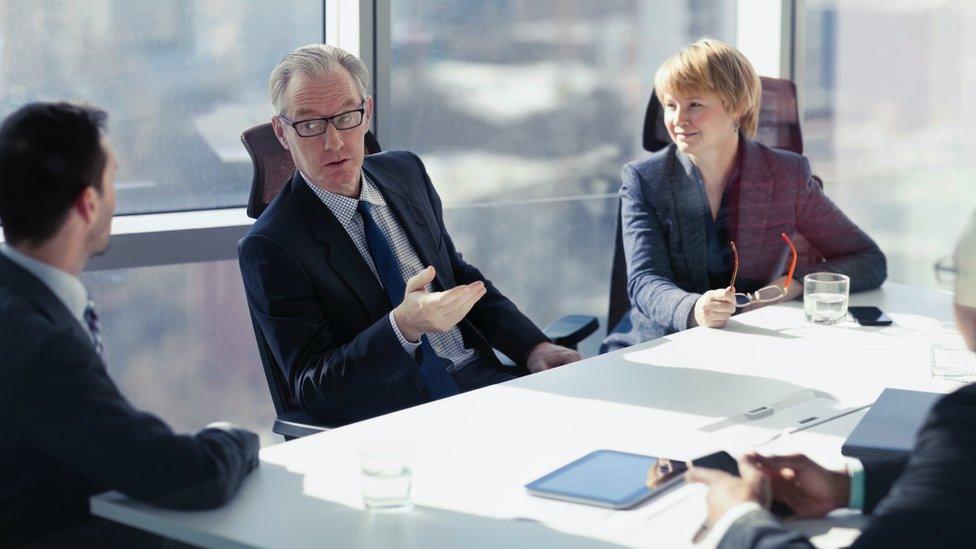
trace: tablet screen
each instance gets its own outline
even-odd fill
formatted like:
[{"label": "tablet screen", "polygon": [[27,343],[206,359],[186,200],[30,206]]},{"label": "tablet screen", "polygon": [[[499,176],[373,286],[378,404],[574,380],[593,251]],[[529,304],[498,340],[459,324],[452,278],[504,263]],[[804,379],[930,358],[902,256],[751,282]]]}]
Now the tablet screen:
[{"label": "tablet screen", "polygon": [[[619,507],[638,503],[651,495],[651,491],[646,484],[651,467],[658,463],[658,458],[609,450],[597,450],[527,485],[527,489],[536,495],[613,507]],[[659,485],[672,478],[671,469],[684,470],[684,463],[663,460],[664,470],[659,477]],[[655,471],[662,470],[659,465]]]}]

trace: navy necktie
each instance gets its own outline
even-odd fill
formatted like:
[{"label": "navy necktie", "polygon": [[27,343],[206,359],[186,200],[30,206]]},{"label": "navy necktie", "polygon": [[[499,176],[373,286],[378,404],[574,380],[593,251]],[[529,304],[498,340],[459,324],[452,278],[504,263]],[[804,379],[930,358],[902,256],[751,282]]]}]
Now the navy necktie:
[{"label": "navy necktie", "polygon": [[[403,301],[406,286],[392,245],[373,217],[371,211],[373,205],[360,199],[357,208],[364,222],[364,230],[371,255],[379,277],[386,291],[391,306],[396,306]],[[459,394],[458,387],[446,369],[450,362],[436,354],[426,335],[422,335],[420,347],[421,357],[419,372],[432,398],[437,399]]]},{"label": "navy necktie", "polygon": [[93,301],[89,300],[84,313],[84,317],[91,336],[92,342],[96,352],[101,356],[103,355],[103,343],[100,332],[100,324],[98,316],[95,310]]}]

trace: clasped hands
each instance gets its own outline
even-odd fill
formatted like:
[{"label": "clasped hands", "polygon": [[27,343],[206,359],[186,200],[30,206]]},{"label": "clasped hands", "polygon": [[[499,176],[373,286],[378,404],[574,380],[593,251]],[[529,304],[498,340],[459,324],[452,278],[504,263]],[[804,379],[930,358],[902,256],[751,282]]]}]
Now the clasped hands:
[{"label": "clasped hands", "polygon": [[719,470],[692,466],[686,475],[686,481],[703,483],[707,486],[708,524],[713,524],[726,512],[736,505],[747,502],[755,502],[768,509],[774,499],[788,505],[798,518],[820,518],[835,509],[846,507],[850,496],[850,479],[847,471],[834,471],[824,468],[803,454],[775,456],[765,456],[752,452],[739,459],[740,478]]},{"label": "clasped hands", "polygon": [[[488,291],[483,281],[460,285],[442,292],[432,292],[427,290],[427,286],[433,281],[436,273],[433,266],[429,266],[407,280],[403,301],[393,310],[394,319],[401,333],[408,341],[417,342],[424,333],[438,333],[447,331],[455,327]],[[541,342],[528,353],[526,360],[528,370],[534,373],[580,360],[579,352],[547,342]]]}]

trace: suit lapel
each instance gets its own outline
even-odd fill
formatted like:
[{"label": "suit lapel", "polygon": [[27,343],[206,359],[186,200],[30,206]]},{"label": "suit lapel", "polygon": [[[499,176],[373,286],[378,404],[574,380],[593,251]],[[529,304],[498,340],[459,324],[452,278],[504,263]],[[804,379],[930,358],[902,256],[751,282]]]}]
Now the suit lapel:
[{"label": "suit lapel", "polygon": [[745,280],[764,280],[768,274],[759,270],[763,249],[763,237],[766,226],[773,185],[773,179],[759,146],[751,140],[746,140],[742,149],[743,155],[740,179],[739,210],[737,243],[740,262],[740,276]]},{"label": "suit lapel", "polygon": [[675,216],[679,229],[689,274],[695,287],[700,288],[708,288],[707,265],[707,243],[704,218],[707,212],[708,206],[700,185],[688,169],[679,159],[676,152],[671,163],[668,177],[674,198]]},{"label": "suit lapel", "polygon": [[423,214],[421,209],[410,196],[408,188],[396,175],[389,172],[364,163],[364,171],[377,186],[406,234],[419,258],[424,266],[434,265],[436,272],[436,281],[441,289],[451,288],[443,276],[442,265],[437,262],[440,240],[435,237],[435,233]]},{"label": "suit lapel", "polygon": [[314,193],[296,170],[290,183],[290,188],[315,238],[326,245],[326,260],[332,271],[349,287],[372,317],[377,318],[389,312],[390,306],[388,297],[354,243],[339,221],[329,209]]},{"label": "suit lapel", "polygon": [[45,316],[57,325],[68,329],[79,338],[90,342],[91,338],[78,321],[71,313],[62,301],[40,280],[28,271],[19,266],[0,252],[0,282],[17,294],[27,299]]}]

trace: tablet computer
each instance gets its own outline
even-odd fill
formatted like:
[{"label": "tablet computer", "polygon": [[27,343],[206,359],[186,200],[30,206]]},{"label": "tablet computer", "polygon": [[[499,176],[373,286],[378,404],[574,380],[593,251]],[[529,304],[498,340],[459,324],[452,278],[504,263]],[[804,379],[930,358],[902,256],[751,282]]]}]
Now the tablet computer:
[{"label": "tablet computer", "polygon": [[536,496],[615,509],[628,509],[663,491],[679,482],[686,467],[683,462],[610,450],[596,450],[524,486],[529,493]]}]

